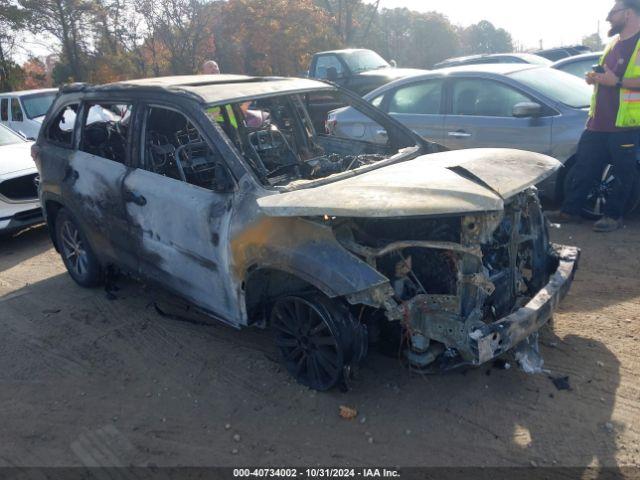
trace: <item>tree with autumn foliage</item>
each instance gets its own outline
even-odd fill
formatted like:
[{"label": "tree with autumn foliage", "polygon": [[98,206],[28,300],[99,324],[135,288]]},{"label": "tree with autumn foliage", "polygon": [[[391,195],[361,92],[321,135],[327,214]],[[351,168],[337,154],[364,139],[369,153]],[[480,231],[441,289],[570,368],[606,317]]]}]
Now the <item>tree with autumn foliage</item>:
[{"label": "tree with autumn foliage", "polygon": [[48,77],[45,65],[40,59],[32,57],[22,65],[23,77],[21,88],[26,89],[36,89],[51,87],[51,82]]},{"label": "tree with autumn foliage", "polygon": [[329,13],[319,8],[310,0],[230,0],[223,4],[214,5],[219,11],[214,29],[216,42],[215,54],[223,72],[244,73],[266,75],[299,75],[306,70],[311,56],[314,52],[338,47],[342,45],[332,26],[332,18]]},{"label": "tree with autumn foliage", "polygon": [[74,80],[102,83],[141,77],[198,73],[204,60],[217,60],[223,73],[242,73],[256,75],[300,75],[307,70],[312,53],[329,49],[351,47],[371,48],[402,66],[428,68],[438,61],[474,49],[488,53],[512,49],[509,33],[484,21],[465,29],[454,27],[445,16],[436,12],[421,13],[405,8],[379,10],[380,0],[365,2],[361,0],[0,0],[0,80],[5,88],[21,85],[23,77],[26,85],[41,84],[40,65],[30,60],[26,74],[7,54],[15,45],[16,32],[27,29],[34,35],[45,35],[55,41],[54,49],[59,59],[52,72],[54,85]]}]

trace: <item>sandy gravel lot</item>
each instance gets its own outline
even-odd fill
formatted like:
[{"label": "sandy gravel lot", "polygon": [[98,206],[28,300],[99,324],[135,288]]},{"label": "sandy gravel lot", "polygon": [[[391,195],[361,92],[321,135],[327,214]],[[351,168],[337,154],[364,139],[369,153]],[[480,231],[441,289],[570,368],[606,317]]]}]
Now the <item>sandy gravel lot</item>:
[{"label": "sandy gravel lot", "polygon": [[[516,368],[501,370],[489,366],[461,373],[424,377],[407,372],[396,359],[371,354],[351,392],[315,393],[292,382],[279,364],[268,333],[256,330],[236,331],[223,325],[201,323],[201,318],[189,316],[195,323],[160,316],[151,305],[155,300],[175,312],[183,308],[164,293],[129,280],[119,280],[115,299],[109,299],[103,289],[85,290],[71,282],[43,227],[0,242],[0,416],[0,466],[139,465],[310,465],[547,466],[640,466],[640,216],[634,216],[624,230],[606,235],[593,234],[586,224],[554,230],[555,241],[578,245],[583,249],[582,262],[572,290],[551,325],[543,330],[541,349],[547,366],[555,375],[568,375],[571,390],[559,391],[546,375],[527,376]],[[354,421],[339,418],[339,405],[350,405],[360,412]]]}]

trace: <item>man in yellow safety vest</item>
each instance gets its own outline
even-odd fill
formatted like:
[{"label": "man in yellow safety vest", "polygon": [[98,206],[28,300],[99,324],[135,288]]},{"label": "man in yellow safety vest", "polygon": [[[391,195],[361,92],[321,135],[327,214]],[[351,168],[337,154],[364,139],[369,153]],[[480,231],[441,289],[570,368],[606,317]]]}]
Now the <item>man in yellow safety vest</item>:
[{"label": "man in yellow safety vest", "polygon": [[604,216],[594,224],[593,229],[599,232],[609,232],[621,228],[624,208],[632,192],[634,179],[637,174],[636,157],[640,135],[640,0],[617,0],[606,18],[611,26],[609,37],[615,37],[600,59],[600,67],[586,75],[587,83],[595,86],[587,124],[579,143],[575,168],[576,174],[564,200],[561,211],[550,215],[550,219],[562,222],[579,221],[582,207],[593,187],[594,180],[600,177],[606,165],[613,165],[614,179],[609,186],[609,197],[603,207]]}]

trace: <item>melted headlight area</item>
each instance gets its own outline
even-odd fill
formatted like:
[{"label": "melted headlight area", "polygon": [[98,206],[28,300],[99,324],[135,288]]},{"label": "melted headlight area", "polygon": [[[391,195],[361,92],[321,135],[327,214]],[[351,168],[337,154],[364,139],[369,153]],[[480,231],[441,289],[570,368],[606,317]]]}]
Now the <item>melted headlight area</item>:
[{"label": "melted headlight area", "polygon": [[[333,225],[336,236],[342,245],[375,268],[389,279],[389,285],[348,297],[350,303],[368,306],[369,318],[382,322],[399,324],[401,328],[370,325],[372,337],[396,346],[395,351],[401,350],[411,365],[420,368],[436,365],[447,368],[464,363],[478,364],[477,347],[471,337],[472,332],[505,316],[526,304],[548,282],[550,250],[545,222],[535,190],[529,190],[512,199],[503,211],[445,218],[369,219],[353,219],[338,221]],[[500,355],[500,345],[496,345],[495,355]]]}]

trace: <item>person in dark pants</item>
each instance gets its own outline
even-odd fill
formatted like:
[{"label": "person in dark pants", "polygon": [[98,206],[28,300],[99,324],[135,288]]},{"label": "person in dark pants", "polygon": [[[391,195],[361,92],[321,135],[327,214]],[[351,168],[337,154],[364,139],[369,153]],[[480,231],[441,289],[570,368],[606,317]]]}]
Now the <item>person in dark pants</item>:
[{"label": "person in dark pants", "polygon": [[605,51],[600,61],[601,72],[588,72],[586,82],[594,86],[594,93],[587,125],[578,145],[576,172],[560,211],[548,214],[551,220],[561,222],[581,221],[580,213],[595,180],[599,178],[606,164],[613,165],[615,177],[607,203],[603,207],[604,216],[594,224],[594,231],[609,232],[622,227],[624,208],[631,193],[636,172],[636,153],[640,137],[640,0],[617,0],[606,20],[612,25],[608,35],[615,38]]}]

